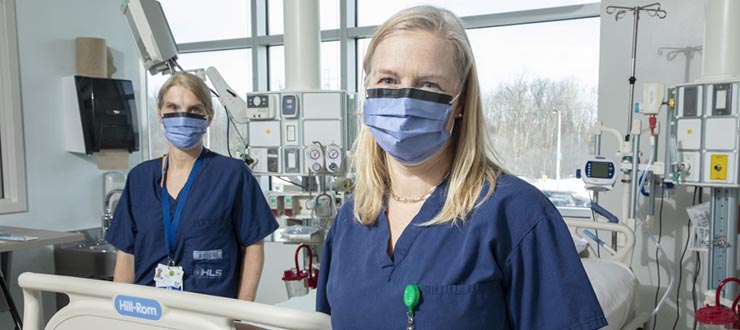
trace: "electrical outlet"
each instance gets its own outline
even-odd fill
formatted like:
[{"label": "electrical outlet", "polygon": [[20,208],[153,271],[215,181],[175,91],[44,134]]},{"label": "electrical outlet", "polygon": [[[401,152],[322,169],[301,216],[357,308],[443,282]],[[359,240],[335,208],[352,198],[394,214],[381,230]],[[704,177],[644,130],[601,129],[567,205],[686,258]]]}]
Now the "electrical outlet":
[{"label": "electrical outlet", "polygon": [[680,164],[681,170],[682,182],[699,182],[700,178],[701,168],[701,155],[697,152],[683,152],[681,158],[682,160]]}]

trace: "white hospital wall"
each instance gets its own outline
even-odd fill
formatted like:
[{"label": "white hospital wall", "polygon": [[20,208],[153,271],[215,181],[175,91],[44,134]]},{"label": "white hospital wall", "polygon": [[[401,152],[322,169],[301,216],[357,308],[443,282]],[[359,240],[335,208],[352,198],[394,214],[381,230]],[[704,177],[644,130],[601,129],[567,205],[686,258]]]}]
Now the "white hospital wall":
[{"label": "white hospital wall", "polygon": [[[28,212],[4,215],[0,215],[0,224],[4,225],[65,231],[99,226],[102,213],[102,170],[98,170],[94,158],[79,156],[66,152],[63,143],[63,120],[60,102],[62,95],[62,77],[75,74],[75,38],[80,36],[105,38],[112,51],[117,72],[113,78],[133,80],[137,99],[143,100],[142,87],[142,70],[137,52],[120,9],[121,0],[16,0],[22,103],[28,190]],[[12,273],[13,282],[22,271],[53,273],[53,256],[49,247],[15,252],[13,256]],[[9,313],[0,313],[0,329],[10,328]],[[129,162],[132,166],[142,160],[141,152],[131,155]],[[22,303],[20,291],[14,284],[13,291],[17,303]],[[45,309],[50,310],[48,303]]]},{"label": "white hospital wall", "polygon": [[[61,78],[75,73],[75,38],[80,36],[105,38],[113,53],[115,65],[118,71],[113,78],[133,80],[138,103],[139,119],[145,121],[145,95],[141,93],[146,74],[143,70],[125,19],[120,10],[121,0],[16,0],[25,146],[28,183],[29,212],[0,216],[0,225],[16,226],[64,231],[98,227],[102,213],[102,170],[98,170],[93,157],[75,155],[65,151],[63,141],[62,111],[59,107],[62,94]],[[257,294],[257,302],[272,303],[288,300],[281,277],[283,270],[292,268],[295,246],[267,242],[265,261],[261,284]],[[13,283],[20,273],[27,271],[53,273],[53,255],[50,247],[14,252],[12,268]],[[132,155],[129,161],[130,168],[142,161],[142,151]],[[0,330],[10,323],[9,313],[0,313]],[[13,290],[16,303],[22,304],[21,291],[14,285]],[[145,150],[146,134],[142,133],[140,150]],[[45,308],[48,312],[54,306],[47,304]],[[147,132],[146,126],[142,124],[141,132]]]},{"label": "white hospital wall", "polygon": [[[681,54],[669,62],[664,55],[658,55],[658,47],[702,46],[704,22],[704,1],[664,0],[660,2],[668,14],[667,19],[659,19],[643,14],[640,21],[636,76],[638,80],[635,101],[642,100],[642,82],[661,82],[668,86],[684,82],[685,58]],[[624,132],[627,126],[628,88],[627,80],[630,74],[632,27],[633,19],[631,14],[616,22],[613,16],[604,14],[608,5],[631,6],[652,3],[648,1],[628,1],[604,0],[602,6],[598,118],[608,126],[616,128]],[[670,197],[664,205],[663,228],[663,247],[674,262],[674,269],[678,277],[679,266],[678,262],[688,235],[686,207],[691,204],[693,189],[682,187],[668,192]],[[638,226],[636,252],[632,266],[643,288],[638,301],[643,310],[651,310],[657,283],[655,256],[655,248]],[[683,264],[684,271],[680,294],[680,320],[676,329],[688,329],[693,327],[693,306],[691,298],[691,289],[696,254],[688,252]],[[657,329],[672,329],[676,313],[676,296],[674,292],[670,301],[659,314]],[[613,192],[602,194],[601,203],[616,214],[621,210],[622,192],[623,185],[619,184]],[[701,55],[697,54],[691,62],[690,80],[697,79],[701,74]],[[615,139],[604,135],[603,154],[613,156],[617,148]],[[661,128],[660,151],[657,159],[662,161],[664,148],[664,124]],[[706,285],[703,280],[705,271],[701,271],[696,291],[702,292]],[[665,269],[661,269],[661,287],[666,288],[668,279]],[[642,142],[645,160],[649,155],[648,142],[646,137]],[[665,111],[658,119],[665,124]],[[705,253],[702,257],[702,266],[706,267]],[[644,205],[639,212],[646,213],[648,208]],[[709,199],[708,191],[704,197],[704,202]],[[640,114],[633,118],[643,118]],[[657,226],[652,230],[657,234]]]}]

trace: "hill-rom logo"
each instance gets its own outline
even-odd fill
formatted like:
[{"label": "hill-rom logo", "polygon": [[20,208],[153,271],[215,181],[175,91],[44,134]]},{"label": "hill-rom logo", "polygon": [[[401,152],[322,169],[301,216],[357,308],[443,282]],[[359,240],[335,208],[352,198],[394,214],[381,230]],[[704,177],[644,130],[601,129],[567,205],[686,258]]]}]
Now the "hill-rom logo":
[{"label": "hill-rom logo", "polygon": [[159,320],[162,315],[162,309],[160,305],[157,301],[150,299],[129,296],[119,295],[115,299],[115,307],[119,314],[126,316],[140,318],[150,320]]}]

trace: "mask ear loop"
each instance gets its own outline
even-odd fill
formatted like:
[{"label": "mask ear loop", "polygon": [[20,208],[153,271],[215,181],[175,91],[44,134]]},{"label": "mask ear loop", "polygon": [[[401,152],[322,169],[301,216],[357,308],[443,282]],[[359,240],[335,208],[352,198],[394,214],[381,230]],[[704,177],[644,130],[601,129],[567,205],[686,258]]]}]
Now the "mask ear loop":
[{"label": "mask ear loop", "polygon": [[[462,92],[460,93],[459,93],[455,96],[452,99],[449,103],[451,105],[457,101],[457,99],[461,96]],[[456,115],[455,118],[462,118],[463,116],[462,111]]]},{"label": "mask ear loop", "polygon": [[459,98],[462,93],[459,93],[451,99],[449,103],[451,105]]},{"label": "mask ear loop", "polygon": [[[463,117],[463,114],[461,110],[456,116],[455,114],[455,120],[449,133],[449,134],[451,137],[453,133],[457,124],[457,119],[459,119]],[[457,95],[453,97],[449,104],[450,104],[451,107],[453,103],[459,98],[462,93],[458,93]]]}]

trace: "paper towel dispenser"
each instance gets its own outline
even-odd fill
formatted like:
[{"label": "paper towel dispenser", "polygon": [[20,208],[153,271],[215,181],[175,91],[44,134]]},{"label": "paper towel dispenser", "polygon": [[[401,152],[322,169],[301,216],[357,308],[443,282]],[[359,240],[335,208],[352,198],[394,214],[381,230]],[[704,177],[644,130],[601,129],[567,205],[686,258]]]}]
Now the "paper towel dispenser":
[{"label": "paper towel dispenser", "polygon": [[139,130],[135,96],[132,82],[128,80],[111,79],[80,76],[65,77],[64,104],[66,108],[65,121],[65,138],[67,150],[71,152],[89,154],[106,149],[122,149],[131,152],[139,150]]}]

